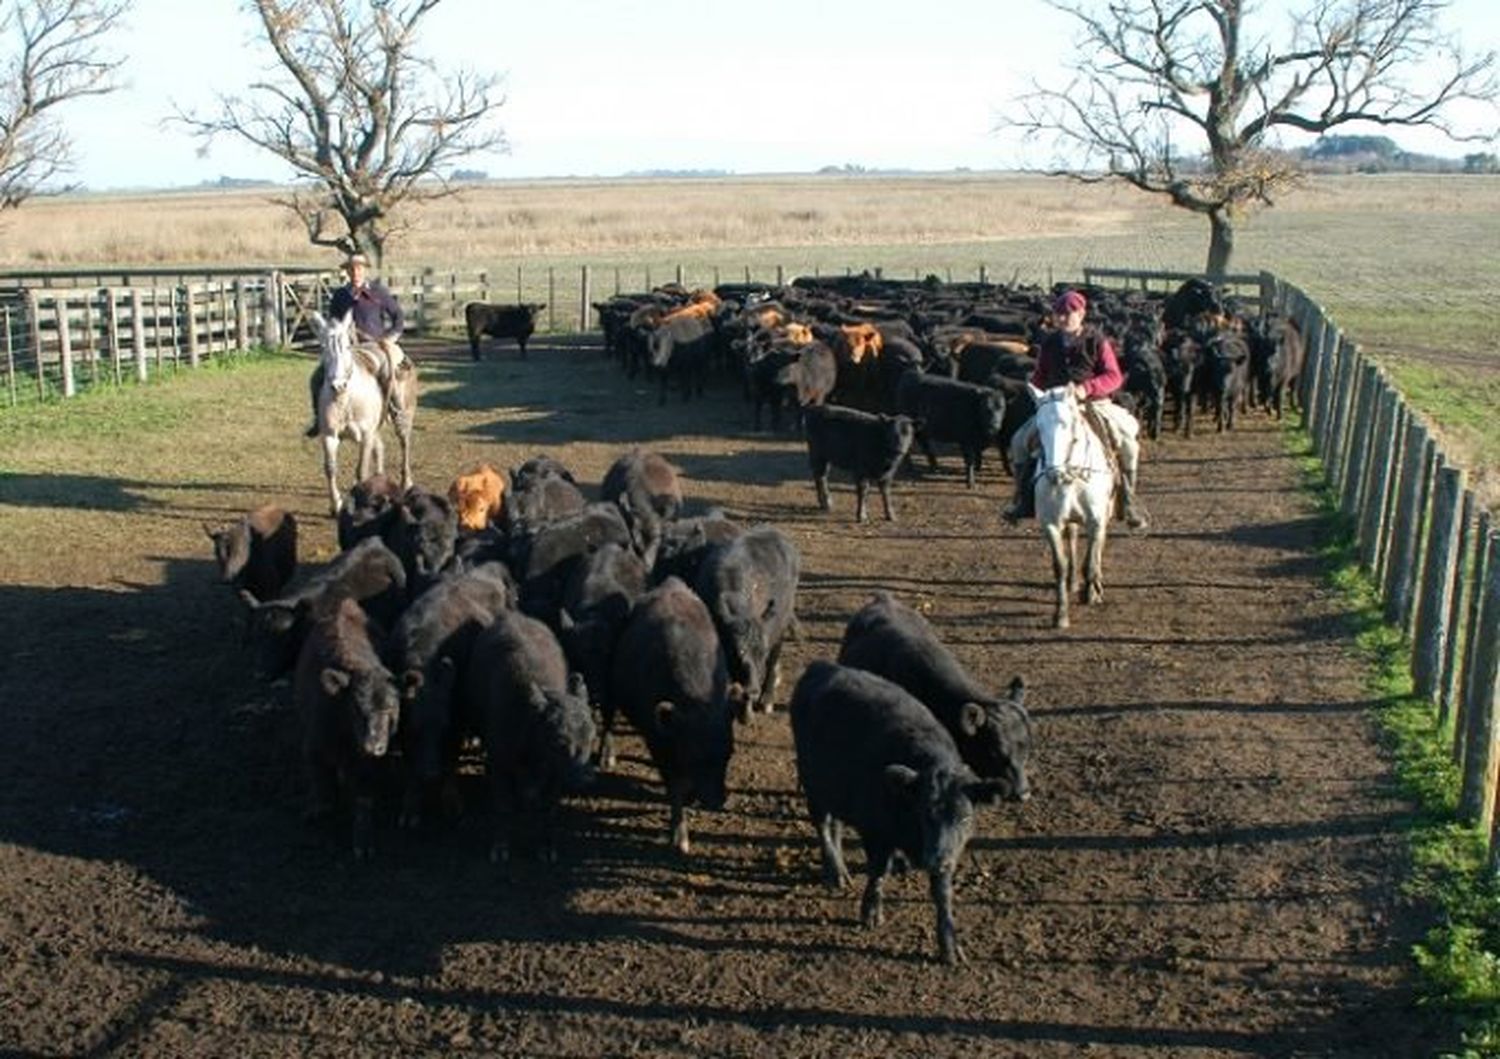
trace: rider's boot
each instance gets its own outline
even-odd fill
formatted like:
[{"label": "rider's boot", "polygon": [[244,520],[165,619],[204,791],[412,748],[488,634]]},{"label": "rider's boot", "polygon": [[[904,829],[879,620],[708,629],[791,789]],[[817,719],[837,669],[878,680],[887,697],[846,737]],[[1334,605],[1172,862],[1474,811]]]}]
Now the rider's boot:
[{"label": "rider's boot", "polygon": [[313,423],[303,432],[307,438],[316,438],[319,432],[318,415],[318,400],[325,376],[325,368],[320,364],[310,376],[309,384],[313,415]]},{"label": "rider's boot", "polygon": [[1128,527],[1134,530],[1144,530],[1149,528],[1149,518],[1136,496],[1135,484],[1132,476],[1122,475],[1120,484],[1119,513]]},{"label": "rider's boot", "polygon": [[1014,525],[1023,519],[1035,517],[1035,506],[1034,483],[1036,464],[1035,459],[1029,459],[1016,465],[1014,469],[1015,491],[1012,502],[1002,509],[1001,516],[1007,523]]}]

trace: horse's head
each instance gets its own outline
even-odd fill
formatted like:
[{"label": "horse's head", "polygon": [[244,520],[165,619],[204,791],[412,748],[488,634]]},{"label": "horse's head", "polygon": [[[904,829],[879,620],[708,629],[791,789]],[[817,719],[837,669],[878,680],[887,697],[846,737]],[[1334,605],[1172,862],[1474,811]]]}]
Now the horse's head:
[{"label": "horse's head", "polygon": [[354,333],[352,310],[341,318],[326,318],[315,312],[310,318],[312,326],[320,341],[320,359],[325,371],[328,382],[336,392],[341,392],[347,385],[354,366]]},{"label": "horse's head", "polygon": [[1074,395],[1070,385],[1065,384],[1044,390],[1031,386],[1030,390],[1037,406],[1036,423],[1045,458],[1045,466],[1052,471],[1091,472],[1108,467],[1108,460],[1101,440],[1084,420],[1082,404]]}]

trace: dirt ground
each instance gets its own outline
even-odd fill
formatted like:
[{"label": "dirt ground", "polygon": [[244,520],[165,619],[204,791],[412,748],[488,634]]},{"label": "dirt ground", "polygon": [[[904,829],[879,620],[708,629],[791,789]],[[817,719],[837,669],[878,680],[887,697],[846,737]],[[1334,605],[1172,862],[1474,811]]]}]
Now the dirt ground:
[{"label": "dirt ground", "polygon": [[[1103,606],[1077,609],[1071,632],[1051,631],[1047,559],[1033,527],[1005,529],[995,515],[1010,482],[994,465],[966,492],[956,455],[897,484],[897,523],[853,524],[851,490],[839,482],[832,516],[817,512],[799,441],[748,432],[749,412],[727,383],[702,400],[658,408],[652,387],[629,383],[586,345],[552,342],[521,364],[510,347],[474,366],[450,347],[421,349],[425,390],[417,440],[418,480],[436,486],[477,458],[512,465],[538,450],[558,454],[592,484],[629,443],[650,443],[682,468],[693,503],[781,525],[803,551],[802,641],[788,645],[783,699],[809,659],[835,656],[844,621],[880,587],[924,610],[959,657],[991,687],[1025,674],[1037,732],[1030,803],[985,812],[957,888],[957,923],[970,963],[955,970],[937,964],[925,878],[910,872],[889,884],[886,926],[870,933],[856,925],[858,891],[825,892],[797,784],[784,711],[739,730],[728,812],[692,815],[696,851],[684,862],[666,848],[666,808],[637,739],[624,742],[621,767],[565,813],[562,862],[487,862],[487,813],[476,788],[464,819],[414,834],[396,831],[392,801],[382,804],[373,864],[350,859],[346,822],[308,826],[287,688],[258,685],[236,643],[236,602],[213,579],[200,522],[275,499],[299,514],[306,553],[327,557],[333,542],[295,384],[266,422],[266,451],[242,450],[218,487],[151,477],[152,505],[118,504],[107,540],[73,534],[60,504],[55,537],[24,558],[25,582],[0,587],[4,724],[0,766],[0,1054],[19,1056],[515,1055],[520,1056],[1421,1056],[1444,1044],[1414,1007],[1407,953],[1423,919],[1400,899],[1402,814],[1339,614],[1313,555],[1319,529],[1280,431],[1258,416],[1232,435],[1151,444],[1142,473],[1155,531],[1110,540]],[[0,513],[47,501],[0,482]]]}]

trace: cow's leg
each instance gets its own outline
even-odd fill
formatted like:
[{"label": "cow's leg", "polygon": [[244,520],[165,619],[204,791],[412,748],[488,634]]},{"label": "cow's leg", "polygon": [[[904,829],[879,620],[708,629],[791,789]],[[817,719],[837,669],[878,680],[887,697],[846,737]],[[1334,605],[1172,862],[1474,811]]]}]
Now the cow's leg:
[{"label": "cow's leg", "polygon": [[957,940],[952,908],[953,900],[953,880],[951,868],[933,868],[929,873],[930,890],[935,908],[939,955],[942,962],[951,966],[965,961],[965,956]]},{"label": "cow's leg", "polygon": [[779,687],[781,678],[780,665],[780,656],[782,643],[779,639],[771,648],[767,655],[763,672],[762,685],[756,704],[761,709],[768,713],[773,712],[775,695]]},{"label": "cow's leg", "polygon": [[883,917],[881,888],[883,880],[889,870],[893,852],[890,848],[876,845],[867,839],[865,843],[867,863],[867,883],[861,902],[860,918],[863,927],[873,928],[881,924]]},{"label": "cow's leg", "polygon": [[976,476],[981,460],[981,450],[966,448],[963,454],[966,488],[970,490],[974,490],[976,483]]},{"label": "cow's leg", "polygon": [[826,512],[831,511],[831,500],[828,483],[829,466],[827,462],[814,457],[811,462],[811,468],[819,506],[822,511]]},{"label": "cow's leg", "polygon": [[814,825],[818,832],[821,846],[824,883],[828,889],[839,889],[849,884],[850,878],[842,853],[842,824],[830,814],[820,808],[811,808]]},{"label": "cow's leg", "polygon": [[883,476],[877,482],[882,501],[884,516],[887,521],[894,522],[895,518],[890,495],[892,475]]},{"label": "cow's leg", "polygon": [[525,335],[521,335],[517,339],[518,343],[520,359],[524,360],[528,359],[528,353],[527,348],[529,336]]},{"label": "cow's leg", "polygon": [[322,435],[323,465],[330,505],[330,514],[336,517],[339,511],[341,499],[337,485],[337,453],[339,442],[337,434],[329,432]]},{"label": "cow's leg", "polygon": [[686,855],[691,851],[690,837],[685,812],[687,793],[684,782],[679,780],[669,787],[670,809],[670,835],[672,844],[679,854]]}]

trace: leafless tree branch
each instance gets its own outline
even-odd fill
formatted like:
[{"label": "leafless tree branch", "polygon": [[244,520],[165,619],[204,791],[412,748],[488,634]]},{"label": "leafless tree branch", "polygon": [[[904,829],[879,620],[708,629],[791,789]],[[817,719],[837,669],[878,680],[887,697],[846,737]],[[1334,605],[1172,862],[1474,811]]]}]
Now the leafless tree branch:
[{"label": "leafless tree branch", "polygon": [[56,118],[55,108],[77,99],[106,94],[118,88],[113,75],[123,60],[110,56],[103,40],[128,11],[130,0],[19,0],[0,6],[0,210],[16,208],[28,198],[47,190],[52,181],[71,168],[71,143]]},{"label": "leafless tree branch", "polygon": [[441,0],[248,0],[279,68],[276,75],[249,86],[247,99],[221,95],[217,114],[206,116],[179,112],[176,117],[208,143],[223,133],[238,137],[282,159],[304,184],[276,201],[296,213],[314,244],[383,257],[388,240],[405,227],[400,213],[412,204],[454,193],[445,171],[464,157],[507,147],[503,132],[493,121],[503,102],[498,75],[441,70],[414,51],[421,21]]},{"label": "leafless tree branch", "polygon": [[1461,128],[1452,122],[1452,104],[1462,101],[1485,103],[1500,118],[1496,54],[1466,55],[1456,37],[1438,25],[1450,0],[1305,0],[1306,9],[1292,13],[1281,48],[1248,34],[1246,0],[1049,0],[1052,6],[1075,19],[1080,37],[1064,89],[1038,84],[1012,104],[999,127],[1021,132],[1027,141],[1050,140],[1057,156],[1049,171],[1084,181],[1116,180],[1167,198],[1179,207],[1207,215],[1213,226],[1209,270],[1227,268],[1235,217],[1274,201],[1300,179],[1297,161],[1267,142],[1278,128],[1321,134],[1351,122],[1436,128],[1458,142],[1500,137],[1500,121],[1487,128]]}]

